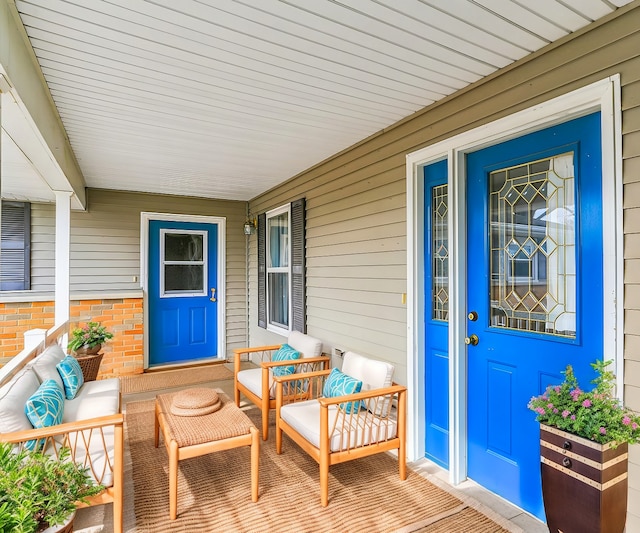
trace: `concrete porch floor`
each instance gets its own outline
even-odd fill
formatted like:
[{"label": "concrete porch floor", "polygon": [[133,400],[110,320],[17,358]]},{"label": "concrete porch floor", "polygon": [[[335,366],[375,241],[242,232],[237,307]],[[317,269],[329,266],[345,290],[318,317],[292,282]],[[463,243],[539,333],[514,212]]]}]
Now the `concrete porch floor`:
[{"label": "concrete porch floor", "polygon": [[[444,489],[452,491],[470,503],[470,505],[481,510],[486,509],[495,513],[507,521],[509,529],[515,533],[549,533],[546,525],[537,519],[498,496],[469,480],[453,487],[448,481],[448,472],[426,459],[421,459],[415,462],[407,464],[410,468]],[[112,533],[105,528],[100,527],[98,520],[103,513],[95,513],[96,508],[90,509],[79,509],[75,522],[74,532],[79,533]],[[123,407],[125,411],[127,402],[133,402],[154,399],[158,391],[150,391],[139,393],[123,395]],[[201,383],[200,386],[210,386],[222,389],[229,397],[233,398],[233,379]],[[133,506],[132,500],[127,500],[125,494],[125,532],[130,531],[126,527],[127,520],[126,515],[133,512],[128,506]],[[233,371],[233,363],[225,363],[226,367]],[[180,387],[173,389],[167,389],[162,392],[171,392],[185,387]],[[110,506],[104,506],[107,511],[111,513]]]}]

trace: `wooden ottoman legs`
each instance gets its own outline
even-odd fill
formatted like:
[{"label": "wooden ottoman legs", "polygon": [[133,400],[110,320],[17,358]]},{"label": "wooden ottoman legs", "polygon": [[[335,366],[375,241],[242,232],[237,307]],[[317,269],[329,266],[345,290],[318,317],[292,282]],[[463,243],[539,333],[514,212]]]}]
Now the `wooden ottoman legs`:
[{"label": "wooden ottoman legs", "polygon": [[[257,502],[259,497],[259,466],[260,444],[260,433],[257,428],[251,427],[248,435],[207,443],[190,447],[182,448],[183,453],[181,458],[180,448],[174,439],[164,443],[167,449],[169,464],[169,489],[170,519],[174,521],[177,517],[178,479],[178,468],[179,460],[240,446],[249,445],[251,449],[251,496],[252,502]],[[161,427],[166,442],[167,437],[165,431],[164,422],[160,420],[161,414],[158,406],[156,405],[154,432],[154,442],[156,449],[159,445],[159,436]]]}]

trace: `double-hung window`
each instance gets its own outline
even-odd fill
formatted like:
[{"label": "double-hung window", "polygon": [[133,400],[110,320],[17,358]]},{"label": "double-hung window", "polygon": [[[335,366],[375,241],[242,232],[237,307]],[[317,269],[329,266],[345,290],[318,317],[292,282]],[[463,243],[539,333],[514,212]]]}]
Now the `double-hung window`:
[{"label": "double-hung window", "polygon": [[267,290],[267,308],[268,324],[270,329],[289,331],[290,317],[290,213],[290,206],[286,205],[266,214]]},{"label": "double-hung window", "polygon": [[286,335],[293,330],[305,332],[305,204],[304,199],[300,199],[262,214],[258,216],[258,326]]}]

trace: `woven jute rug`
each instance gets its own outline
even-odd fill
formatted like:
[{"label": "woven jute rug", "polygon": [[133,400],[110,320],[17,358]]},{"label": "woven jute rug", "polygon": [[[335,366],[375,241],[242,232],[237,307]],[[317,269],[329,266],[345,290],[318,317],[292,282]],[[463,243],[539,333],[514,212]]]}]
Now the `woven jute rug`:
[{"label": "woven jute rug", "polygon": [[121,389],[123,394],[137,393],[189,385],[211,381],[224,380],[233,378],[233,372],[221,364],[213,364],[173,370],[151,372],[138,375],[121,377]]},{"label": "woven jute rug", "polygon": [[[318,465],[285,436],[282,455],[276,455],[274,439],[262,444],[260,454],[260,494],[258,503],[252,503],[250,495],[250,452],[248,447],[234,449],[180,461],[178,484],[178,519],[169,521],[167,454],[163,444],[157,449],[153,445],[154,403],[150,401],[128,402],[126,409],[126,436],[130,455],[135,525],[127,530],[143,533],[220,532],[398,532],[453,533],[457,532],[498,533],[513,531],[502,519],[493,520],[467,503],[412,471],[404,482],[399,479],[397,461],[392,455],[382,454],[332,466],[330,470],[329,507],[320,506]],[[256,408],[245,411],[259,428],[260,414]],[[125,487],[125,500],[131,505],[131,488]]]}]

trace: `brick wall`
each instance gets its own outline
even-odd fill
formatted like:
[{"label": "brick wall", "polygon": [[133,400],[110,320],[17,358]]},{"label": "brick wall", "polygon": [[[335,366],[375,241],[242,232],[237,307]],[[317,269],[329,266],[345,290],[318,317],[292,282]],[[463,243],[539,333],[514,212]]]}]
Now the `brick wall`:
[{"label": "brick wall", "polygon": [[[143,302],[141,298],[104,299],[85,300],[72,300],[70,307],[70,330],[89,321],[96,321],[107,327],[115,336],[102,347],[103,357],[98,378],[143,373]],[[23,335],[25,331],[37,328],[48,329],[54,325],[54,303],[50,301],[39,302],[0,303],[0,366],[23,349],[24,341]]]}]

